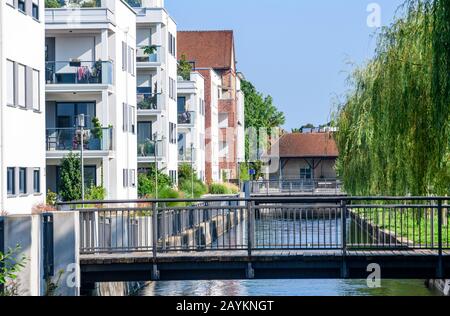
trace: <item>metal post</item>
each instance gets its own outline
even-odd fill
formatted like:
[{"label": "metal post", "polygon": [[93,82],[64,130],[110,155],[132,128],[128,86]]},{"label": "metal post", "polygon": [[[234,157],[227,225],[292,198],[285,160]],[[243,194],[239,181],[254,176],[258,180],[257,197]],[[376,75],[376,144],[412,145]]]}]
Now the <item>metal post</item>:
[{"label": "metal post", "polygon": [[85,199],[85,193],[84,172],[84,133],[85,119],[85,115],[83,114],[79,114],[77,120],[77,125],[80,130],[80,147],[81,173],[81,200],[84,201]]},{"label": "metal post", "polygon": [[347,246],[347,204],[345,200],[341,200],[341,228],[342,250],[342,257],[341,274],[341,278],[346,279],[344,278],[348,278],[348,274],[346,262]]},{"label": "metal post", "polygon": [[50,277],[54,277],[54,251],[53,228],[53,214],[47,214],[42,214],[43,232],[43,244],[44,276],[45,281]]},{"label": "metal post", "polygon": [[248,203],[247,201],[247,218],[248,216],[247,223],[247,227],[248,233],[247,231],[248,247],[248,255],[250,258],[252,254],[253,240],[253,223],[254,219],[253,212],[253,202],[249,201]]},{"label": "metal post", "polygon": [[443,238],[442,234],[443,224],[443,209],[442,200],[439,200],[438,203],[438,255],[439,253],[438,262],[437,275],[439,279],[442,279],[444,275],[443,270],[443,242],[442,238]]},{"label": "metal post", "polygon": [[152,276],[152,280],[159,280],[159,272],[157,268],[157,246],[158,234],[157,230],[158,224],[158,218],[157,203],[153,203],[152,206],[152,245],[153,263]]},{"label": "metal post", "polygon": [[191,198],[194,198],[194,174],[193,161],[194,157],[193,152],[194,149],[193,148],[194,146],[192,142],[191,144],[191,176]]}]

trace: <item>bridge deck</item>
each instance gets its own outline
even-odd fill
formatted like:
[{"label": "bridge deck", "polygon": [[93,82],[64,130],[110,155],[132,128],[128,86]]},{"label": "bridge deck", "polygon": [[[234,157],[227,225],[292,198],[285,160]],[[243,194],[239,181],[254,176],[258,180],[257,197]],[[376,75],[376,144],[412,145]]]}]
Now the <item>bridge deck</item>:
[{"label": "bridge deck", "polygon": [[[148,253],[113,254],[81,255],[81,271],[85,282],[118,281],[149,281],[155,278],[151,272],[156,266],[159,272],[159,280],[193,280],[258,278],[262,279],[328,278],[339,278],[343,277],[365,279],[369,274],[367,268],[369,264],[376,263],[380,265],[382,277],[401,279],[416,279],[437,278],[439,262],[439,256],[437,251],[425,250],[417,250],[405,251],[401,250],[353,251],[348,251],[345,258],[341,250],[281,250],[275,251],[267,250],[255,251],[250,258],[246,251],[218,251],[163,253],[158,253],[156,260]],[[450,278],[450,251],[445,251],[442,258],[442,271],[446,278]]]}]

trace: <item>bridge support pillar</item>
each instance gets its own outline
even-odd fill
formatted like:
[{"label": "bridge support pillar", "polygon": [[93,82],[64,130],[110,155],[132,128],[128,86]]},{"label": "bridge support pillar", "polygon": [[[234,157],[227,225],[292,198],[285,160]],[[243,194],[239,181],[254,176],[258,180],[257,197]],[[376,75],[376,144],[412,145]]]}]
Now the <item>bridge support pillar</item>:
[{"label": "bridge support pillar", "polygon": [[254,268],[253,270],[252,263],[248,263],[246,270],[246,278],[249,279],[254,279],[255,277]]},{"label": "bridge support pillar", "polygon": [[156,281],[160,280],[160,271],[158,269],[157,264],[153,264],[151,274],[151,279],[152,281]]},{"label": "bridge support pillar", "polygon": [[341,266],[341,278],[344,279],[348,279],[349,275],[348,271],[347,264],[345,257],[342,259]]}]

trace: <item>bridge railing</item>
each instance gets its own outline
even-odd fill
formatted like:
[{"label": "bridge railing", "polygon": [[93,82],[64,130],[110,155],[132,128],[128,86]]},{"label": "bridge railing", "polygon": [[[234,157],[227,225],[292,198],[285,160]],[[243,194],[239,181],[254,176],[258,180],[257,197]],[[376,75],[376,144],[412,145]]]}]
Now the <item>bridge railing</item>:
[{"label": "bridge railing", "polygon": [[190,251],[222,251],[245,250],[250,254],[255,251],[266,250],[320,250],[325,249],[352,250],[434,250],[442,254],[442,250],[450,250],[449,205],[450,198],[406,197],[397,198],[387,197],[295,197],[283,197],[273,198],[261,197],[248,199],[230,198],[191,200],[102,201],[65,203],[59,206],[64,209],[70,207],[80,213],[80,250],[81,254],[147,252],[154,255],[171,252]]},{"label": "bridge railing", "polygon": [[337,179],[284,179],[280,180],[260,180],[251,182],[251,193],[261,196],[270,196],[276,194],[292,195],[296,194],[313,195],[339,195],[343,194],[341,181]]}]

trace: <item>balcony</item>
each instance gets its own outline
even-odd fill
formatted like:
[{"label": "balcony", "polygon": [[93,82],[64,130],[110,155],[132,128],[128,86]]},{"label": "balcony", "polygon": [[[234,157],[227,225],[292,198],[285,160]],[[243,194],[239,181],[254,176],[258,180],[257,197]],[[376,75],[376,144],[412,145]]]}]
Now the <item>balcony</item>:
[{"label": "balcony", "polygon": [[187,112],[178,113],[178,124],[181,125],[194,125],[195,123],[195,112],[185,111]]},{"label": "balcony", "polygon": [[[48,128],[46,131],[46,140],[47,152],[55,152],[76,151],[81,150],[81,130],[74,128]],[[93,129],[87,129],[84,131],[83,144],[84,151],[112,151],[113,128],[101,128],[97,130]]]},{"label": "balcony", "polygon": [[178,151],[178,161],[181,163],[190,163],[194,161],[193,157],[193,153],[194,151],[189,148],[190,149],[184,149],[180,148]]},{"label": "balcony", "polygon": [[45,21],[47,29],[59,29],[63,28],[70,29],[77,28],[83,25],[98,29],[107,27],[108,28],[115,26],[115,18],[114,14],[110,9],[97,7],[95,2],[92,7],[78,7],[70,5],[66,5],[58,8],[46,8],[45,13]]},{"label": "balcony", "polygon": [[111,61],[65,61],[61,62],[57,61],[55,62],[46,62],[46,84],[49,85],[112,85],[112,70],[113,66]]},{"label": "balcony", "polygon": [[154,162],[155,160],[155,156],[158,161],[159,161],[163,159],[164,157],[164,153],[163,146],[160,142],[156,144],[150,141],[138,141],[137,148],[138,163],[139,162]]},{"label": "balcony", "polygon": [[138,93],[137,96],[137,107],[139,111],[161,111],[162,109],[162,97],[161,93],[154,94],[150,93]]},{"label": "balcony", "polygon": [[138,46],[137,49],[136,58],[137,66],[140,68],[145,68],[154,67],[160,64],[161,62],[161,47],[159,46],[153,45],[149,45],[151,46]]}]

